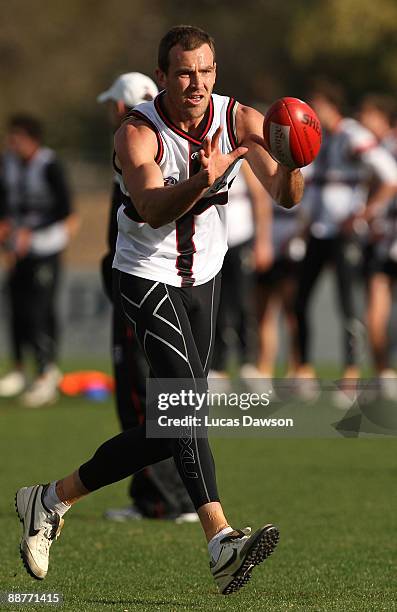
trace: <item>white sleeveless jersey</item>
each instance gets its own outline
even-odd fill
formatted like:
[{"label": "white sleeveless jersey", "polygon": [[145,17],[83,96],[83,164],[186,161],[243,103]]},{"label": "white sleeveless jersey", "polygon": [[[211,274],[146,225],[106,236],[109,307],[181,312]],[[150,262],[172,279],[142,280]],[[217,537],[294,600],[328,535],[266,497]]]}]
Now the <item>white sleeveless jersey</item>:
[{"label": "white sleeveless jersey", "polygon": [[[121,177],[120,184],[123,197],[118,213],[118,236],[113,267],[136,276],[176,286],[188,286],[204,284],[216,275],[221,268],[227,248],[227,213],[228,191],[241,165],[241,160],[237,160],[215,183],[187,214],[177,220],[159,228],[155,229],[141,219],[132,202]],[[235,117],[238,104],[233,98],[213,94],[203,122],[203,130],[199,138],[194,138],[173,124],[167,116],[162,101],[165,92],[161,92],[154,101],[141,104],[131,111],[130,116],[144,120],[156,133],[158,145],[156,160],[162,172],[165,185],[174,185],[189,178],[200,170],[199,152],[206,137],[212,137],[220,125],[223,129],[220,139],[221,153],[229,153],[237,147]]]}]

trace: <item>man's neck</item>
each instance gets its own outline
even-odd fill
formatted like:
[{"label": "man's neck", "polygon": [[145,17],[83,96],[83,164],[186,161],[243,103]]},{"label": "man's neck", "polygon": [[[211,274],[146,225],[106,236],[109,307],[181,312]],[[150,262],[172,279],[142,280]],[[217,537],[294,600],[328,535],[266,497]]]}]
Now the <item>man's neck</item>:
[{"label": "man's neck", "polygon": [[21,157],[22,162],[25,164],[29,163],[35,157],[38,152],[40,148],[40,146],[36,146],[38,147],[33,148],[23,157]]},{"label": "man's neck", "polygon": [[199,135],[201,131],[201,124],[205,116],[206,111],[200,116],[196,118],[192,118],[188,116],[184,116],[177,112],[175,108],[172,104],[168,98],[166,93],[163,98],[163,102],[165,110],[167,115],[174,125],[194,137]]},{"label": "man's neck", "polygon": [[332,117],[330,121],[330,126],[329,124],[328,130],[330,133],[334,133],[338,131],[339,127],[340,124],[343,119],[342,115],[338,114],[340,113],[335,113]]}]

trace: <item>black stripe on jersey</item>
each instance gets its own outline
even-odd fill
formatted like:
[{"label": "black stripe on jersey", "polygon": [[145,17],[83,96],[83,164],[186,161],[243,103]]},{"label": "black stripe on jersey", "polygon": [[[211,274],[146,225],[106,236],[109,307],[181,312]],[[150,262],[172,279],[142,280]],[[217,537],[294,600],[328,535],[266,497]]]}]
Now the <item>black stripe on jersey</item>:
[{"label": "black stripe on jersey", "polygon": [[164,123],[173,131],[190,142],[196,145],[201,145],[208,133],[211,127],[214,115],[214,107],[211,95],[207,110],[202,121],[203,125],[203,129],[198,138],[195,138],[185,131],[175,125],[168,117],[164,108],[163,101],[162,99],[166,91],[163,91],[155,98],[154,103],[156,111]]},{"label": "black stripe on jersey", "polygon": [[[195,280],[192,271],[194,255],[196,251],[195,245],[193,239],[195,231],[194,213],[192,209],[175,222],[176,228],[176,244],[178,255],[176,262],[176,267],[178,271],[178,275],[182,277],[182,287],[193,285]],[[201,149],[201,144],[193,144],[189,142],[188,148],[189,160],[189,178],[199,172],[201,168],[199,153]]]},{"label": "black stripe on jersey", "polygon": [[125,120],[132,118],[138,119],[142,121],[148,125],[154,132],[156,136],[158,148],[157,149],[157,153],[155,157],[155,162],[158,163],[160,162],[163,156],[164,150],[163,142],[161,137],[160,132],[153,122],[143,113],[137,110],[132,110],[126,116]]},{"label": "black stripe on jersey", "polygon": [[192,214],[198,215],[202,214],[202,213],[213,205],[226,205],[228,202],[228,190],[207,198],[202,198],[199,200],[197,202],[191,210]]},{"label": "black stripe on jersey", "polygon": [[122,197],[119,204],[124,206],[123,212],[128,218],[136,222],[140,223],[144,223],[144,221],[136,209],[132,201],[129,197],[122,193]]},{"label": "black stripe on jersey", "polygon": [[176,262],[177,274],[182,277],[181,287],[192,286],[195,281],[192,270],[193,264],[193,258],[196,251],[195,245],[193,239],[195,232],[195,227],[194,216],[190,211],[175,222],[176,228],[176,245],[178,253],[179,253]]},{"label": "black stripe on jersey", "polygon": [[233,149],[237,148],[238,144],[237,136],[235,132],[234,119],[234,111],[238,104],[238,103],[234,98],[230,98],[229,102],[227,107],[226,116],[227,131],[229,139]]}]

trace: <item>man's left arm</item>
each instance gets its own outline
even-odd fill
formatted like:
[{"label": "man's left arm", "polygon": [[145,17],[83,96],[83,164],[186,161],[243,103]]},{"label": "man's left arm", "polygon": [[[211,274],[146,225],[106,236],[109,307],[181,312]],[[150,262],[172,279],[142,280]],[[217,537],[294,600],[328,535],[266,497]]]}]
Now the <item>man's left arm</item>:
[{"label": "man's left arm", "polygon": [[253,108],[239,104],[236,115],[236,128],[239,145],[248,147],[248,151],[245,157],[256,176],[271,196],[277,203],[285,208],[291,208],[301,201],[304,189],[304,179],[299,169],[292,170],[276,162],[266,150],[266,144],[263,138],[263,130],[264,116]]},{"label": "man's left arm", "polygon": [[368,167],[376,178],[378,182],[377,188],[372,193],[368,199],[363,216],[366,221],[370,221],[379,215],[395,196],[397,191],[397,164],[392,155],[384,148],[377,146],[365,152],[361,155],[362,162]]}]

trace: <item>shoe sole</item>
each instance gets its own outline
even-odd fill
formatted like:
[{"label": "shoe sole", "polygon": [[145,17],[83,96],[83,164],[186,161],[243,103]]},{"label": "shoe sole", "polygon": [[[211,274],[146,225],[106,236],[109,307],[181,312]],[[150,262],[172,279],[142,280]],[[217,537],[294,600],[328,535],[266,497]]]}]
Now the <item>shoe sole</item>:
[{"label": "shoe sole", "polygon": [[241,565],[233,575],[233,579],[222,592],[226,596],[239,590],[248,583],[251,578],[252,570],[258,565],[268,558],[272,554],[278,543],[279,539],[279,531],[274,525],[265,525],[258,533],[254,541],[249,543],[249,549],[244,553],[245,557]]}]

